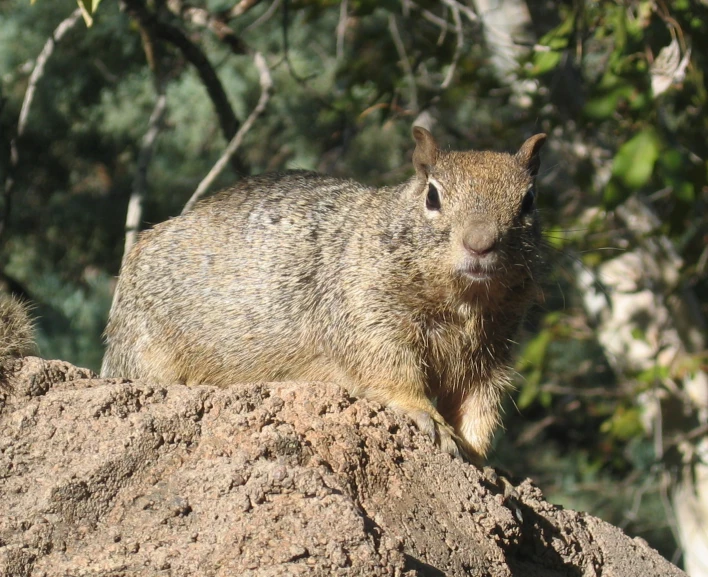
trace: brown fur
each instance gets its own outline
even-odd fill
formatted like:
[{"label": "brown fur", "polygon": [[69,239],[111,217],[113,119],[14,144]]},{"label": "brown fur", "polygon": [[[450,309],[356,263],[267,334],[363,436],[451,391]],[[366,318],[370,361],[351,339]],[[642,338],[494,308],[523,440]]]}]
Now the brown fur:
[{"label": "brown fur", "polygon": [[[406,412],[447,451],[457,455],[458,447],[472,459],[483,458],[499,420],[500,399],[509,386],[508,373],[512,340],[535,291],[541,260],[540,226],[535,208],[522,211],[522,202],[535,177],[543,134],[530,138],[516,155],[487,152],[443,152],[428,131],[415,127],[414,178],[396,187],[377,189],[308,172],[263,175],[249,179],[198,204],[194,210],[143,233],[123,265],[106,333],[107,347],[101,375],[224,386],[237,382],[268,380],[333,380],[343,383],[356,395],[364,395]],[[431,181],[439,192],[440,209],[426,201]]]},{"label": "brown fur", "polygon": [[7,359],[30,355],[35,351],[34,338],[34,328],[29,313],[29,307],[12,296],[5,294],[0,294],[0,362]]}]

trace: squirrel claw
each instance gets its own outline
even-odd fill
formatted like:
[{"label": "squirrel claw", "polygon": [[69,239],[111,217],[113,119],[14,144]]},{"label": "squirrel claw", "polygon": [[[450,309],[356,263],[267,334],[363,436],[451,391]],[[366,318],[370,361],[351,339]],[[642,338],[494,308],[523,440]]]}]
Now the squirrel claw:
[{"label": "squirrel claw", "polygon": [[491,467],[484,467],[483,471],[487,480],[493,484],[497,490],[501,490],[504,505],[511,511],[519,522],[523,523],[523,514],[520,506],[521,498],[512,480],[509,478],[507,473],[498,474],[496,470]]},{"label": "squirrel claw", "polygon": [[407,411],[420,431],[428,436],[437,445],[445,452],[456,458],[469,460],[468,456],[464,448],[464,444],[461,438],[456,434],[454,430],[441,416],[432,414],[424,410]]},{"label": "squirrel claw", "polygon": [[441,430],[438,431],[439,435],[438,438],[441,449],[456,458],[462,458],[462,453],[459,447],[452,434],[449,433],[449,432]]},{"label": "squirrel claw", "polygon": [[431,414],[423,410],[417,410],[413,411],[407,411],[409,416],[413,419],[417,427],[422,433],[426,435],[434,442],[436,442],[436,424]]}]

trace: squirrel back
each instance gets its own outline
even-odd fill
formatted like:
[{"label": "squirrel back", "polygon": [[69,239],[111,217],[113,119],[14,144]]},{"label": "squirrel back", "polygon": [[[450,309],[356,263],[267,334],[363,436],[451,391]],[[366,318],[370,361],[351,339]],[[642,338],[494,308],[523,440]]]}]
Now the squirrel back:
[{"label": "squirrel back", "polygon": [[507,388],[511,341],[536,290],[543,259],[534,185],[543,134],[528,139],[516,154],[441,151],[429,131],[415,127],[414,177],[396,187],[374,188],[305,171],[255,176],[198,204],[191,212],[163,223],[143,233],[123,264],[106,332],[107,348],[101,375],[220,386],[255,380],[337,380],[359,395],[364,395],[405,411],[448,452],[482,458],[498,421],[500,397]]}]

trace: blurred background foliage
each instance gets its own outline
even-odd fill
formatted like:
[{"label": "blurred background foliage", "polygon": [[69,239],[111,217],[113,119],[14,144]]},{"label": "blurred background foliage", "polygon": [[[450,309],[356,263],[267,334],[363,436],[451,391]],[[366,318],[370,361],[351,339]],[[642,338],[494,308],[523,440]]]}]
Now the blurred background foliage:
[{"label": "blurred background foliage", "polygon": [[[32,301],[38,321],[40,354],[98,370],[103,351],[101,338],[123,252],[125,220],[141,145],[156,98],[156,84],[164,82],[168,105],[149,167],[142,222],[144,228],[178,213],[227,145],[223,127],[198,72],[176,45],[156,36],[152,58],[146,58],[145,34],[157,20],[177,29],[209,58],[238,121],[244,122],[261,94],[253,52],[264,54],[275,83],[266,112],[257,119],[232,163],[211,190],[249,174],[293,168],[315,169],[376,184],[397,183],[411,175],[411,124],[427,124],[448,147],[514,151],[532,133],[543,131],[551,136],[543,155],[540,201],[552,263],[541,302],[530,315],[519,348],[517,389],[506,407],[505,430],[498,435],[492,462],[535,479],[552,501],[593,513],[645,539],[668,558],[680,563],[679,534],[670,495],[686,452],[674,459],[660,442],[642,399],[647,390],[669,391],[685,375],[706,370],[703,349],[683,354],[680,367],[654,358],[651,370],[629,369],[608,352],[578,281],[578,272],[599,270],[606,262],[652,238],[670,245],[678,278],[660,296],[691,295],[690,329],[706,334],[701,318],[708,314],[708,213],[708,102],[708,7],[703,1],[501,1],[502,23],[521,15],[521,28],[506,30],[484,12],[484,1],[420,0],[196,0],[191,6],[176,0],[134,0],[101,4],[89,29],[81,19],[56,46],[38,83],[25,131],[17,138],[19,112],[39,53],[59,23],[77,8],[71,0],[5,0],[0,6],[0,183],[13,178],[11,211],[4,195],[0,263],[2,287]],[[658,217],[658,225],[642,237],[616,211],[636,196]],[[691,422],[686,438],[695,444],[705,436],[704,407],[685,408],[676,417]],[[630,329],[637,342],[647,341],[651,320]],[[14,138],[18,159],[11,159]]]}]

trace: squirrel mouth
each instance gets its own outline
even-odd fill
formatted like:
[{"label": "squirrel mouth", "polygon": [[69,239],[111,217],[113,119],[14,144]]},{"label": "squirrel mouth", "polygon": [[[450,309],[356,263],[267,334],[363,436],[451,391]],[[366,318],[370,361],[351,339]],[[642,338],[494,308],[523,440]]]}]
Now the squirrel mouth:
[{"label": "squirrel mouth", "polygon": [[466,266],[460,267],[459,272],[468,280],[475,282],[487,282],[493,279],[495,275],[493,270],[491,270],[478,264],[467,264]]}]

